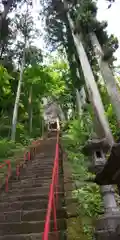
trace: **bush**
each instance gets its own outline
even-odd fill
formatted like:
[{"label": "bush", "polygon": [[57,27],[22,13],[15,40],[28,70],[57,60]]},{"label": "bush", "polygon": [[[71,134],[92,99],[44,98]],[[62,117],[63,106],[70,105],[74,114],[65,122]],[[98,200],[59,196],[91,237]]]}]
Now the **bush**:
[{"label": "bush", "polygon": [[[89,161],[89,159],[82,154],[81,149],[84,145],[93,132],[93,130],[92,121],[88,111],[88,113],[83,116],[79,119],[75,119],[70,122],[69,125],[68,130],[66,130],[66,132],[63,137],[63,141],[64,149],[65,147],[67,153],[68,159],[71,164],[73,171],[72,175],[74,180],[77,184],[76,184],[78,189],[73,191],[73,196],[77,197],[79,204],[79,210],[78,208],[79,215],[82,220],[83,228],[83,230],[89,240],[92,239],[93,227],[93,222],[97,216],[98,216],[100,211],[101,211],[103,206],[102,205],[100,193],[99,188],[97,185],[85,182],[85,179],[92,175],[89,173],[87,169]],[[88,222],[86,222],[86,217],[90,219],[91,223],[88,226]],[[81,182],[85,184],[81,186]]]},{"label": "bush", "polygon": [[15,143],[11,141],[9,141],[6,139],[1,139],[0,142],[0,161],[2,161],[2,159],[7,159],[9,157],[13,156],[14,152],[20,149],[21,147],[22,149],[22,144],[18,143]]}]

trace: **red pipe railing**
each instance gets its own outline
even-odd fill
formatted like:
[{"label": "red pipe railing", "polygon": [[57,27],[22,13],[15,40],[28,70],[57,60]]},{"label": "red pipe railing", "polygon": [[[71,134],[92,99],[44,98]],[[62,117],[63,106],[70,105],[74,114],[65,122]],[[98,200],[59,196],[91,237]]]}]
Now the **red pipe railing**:
[{"label": "red pipe railing", "polygon": [[52,211],[53,211],[54,230],[56,233],[56,240],[58,239],[57,230],[57,214],[56,210],[58,199],[58,184],[59,178],[58,180],[59,174],[58,176],[59,172],[59,133],[58,131],[57,136],[56,148],[55,155],[54,164],[52,174],[52,181],[50,185],[50,188],[48,202],[48,206],[46,216],[45,222],[44,231],[42,238],[42,240],[48,240],[49,238],[50,227],[50,223]]},{"label": "red pipe railing", "polygon": [[[32,144],[32,148],[30,149],[31,150],[24,153],[24,157],[22,158],[24,158],[24,162],[29,161],[33,158],[34,158],[34,157],[36,154],[36,150],[38,146],[40,143],[40,141],[39,140],[33,141]],[[16,167],[16,176],[19,177],[20,175],[20,166],[22,165],[18,164]]]},{"label": "red pipe railing", "polygon": [[[40,144],[40,141],[38,140],[33,142],[32,141],[32,146],[29,151],[25,152],[23,158],[25,163],[26,160],[27,161],[31,160],[36,154],[37,148]],[[9,160],[5,160],[3,164],[0,165],[0,169],[2,169],[7,166],[7,173],[5,181],[5,191],[8,192],[8,189],[9,179],[11,175],[12,169],[11,165],[11,161]],[[20,171],[21,163],[20,163],[16,165],[16,176],[19,177],[20,175]]]},{"label": "red pipe railing", "polygon": [[11,174],[11,164],[10,160],[6,160],[5,163],[4,163],[0,165],[0,169],[1,169],[7,166],[7,173],[5,183],[5,191],[8,192],[8,184],[9,178]]}]

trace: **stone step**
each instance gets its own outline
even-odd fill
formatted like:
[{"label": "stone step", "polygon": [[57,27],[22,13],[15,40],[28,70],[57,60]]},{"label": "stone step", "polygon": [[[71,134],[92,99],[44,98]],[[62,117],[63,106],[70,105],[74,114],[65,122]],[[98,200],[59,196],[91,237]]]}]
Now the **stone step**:
[{"label": "stone step", "polygon": [[43,165],[42,165],[38,163],[39,164],[36,164],[30,165],[25,168],[26,170],[29,169],[27,170],[32,169],[37,170],[40,169],[38,170],[43,169],[47,169],[45,168],[49,169],[53,169],[54,164],[51,164],[47,163]]},{"label": "stone step", "polygon": [[[41,198],[44,202],[44,200],[48,200],[48,194],[46,195],[42,193],[40,194],[41,193],[37,194],[32,194],[28,193],[24,195],[23,195],[19,193],[18,195],[11,195],[7,194],[3,196],[1,194],[1,196],[0,200],[3,201],[7,201],[5,200],[10,201],[17,201],[15,200],[20,201],[22,201],[26,200],[24,201],[31,199],[31,201],[34,200],[40,199],[41,201]],[[58,192],[59,198],[61,197],[64,197],[64,193],[63,192],[60,192],[59,194]]]},{"label": "stone step", "polygon": [[[28,179],[35,178],[39,178],[39,177],[43,178],[52,179],[52,173],[50,172],[51,173],[45,172],[46,173],[42,172],[41,173],[35,174],[33,173],[32,175],[32,173],[28,175],[26,175],[26,176],[21,174],[20,177],[21,180],[24,180],[30,178]],[[59,174],[59,177],[63,177],[63,174]]]},{"label": "stone step", "polygon": [[[28,182],[30,181],[17,182],[17,181],[11,184],[10,182],[9,184],[9,191],[13,190],[17,188],[17,189],[28,188],[32,188],[39,187],[48,188],[46,187],[50,188],[51,180],[51,179],[48,181],[42,181],[44,182],[40,181],[32,181]],[[64,188],[62,180],[59,180],[58,183],[57,187],[58,185],[60,188],[61,189],[65,190],[64,189]]]},{"label": "stone step", "polygon": [[34,178],[39,178],[39,177],[43,178],[47,178],[48,179],[52,178],[52,174],[51,173],[48,175],[46,174],[45,176],[44,173],[42,177],[40,174],[24,175],[20,174],[20,179],[22,180]]},{"label": "stone step", "polygon": [[19,183],[14,183],[10,184],[10,189],[9,187],[10,190],[18,188],[31,188],[35,187],[33,188],[40,187],[48,187],[49,189],[51,181],[48,183],[41,183],[43,182],[31,183],[29,185],[29,182],[25,183],[17,182]]},{"label": "stone step", "polygon": [[26,172],[30,170],[36,171],[40,171],[41,169],[41,171],[46,170],[52,171],[53,167],[53,165],[49,166],[49,164],[46,164],[46,166],[37,166],[39,165],[33,166],[27,166],[29,167],[21,170],[22,171],[26,171]]},{"label": "stone step", "polygon": [[27,161],[27,164],[25,166],[29,168],[30,167],[37,167],[35,168],[39,167],[43,167],[50,166],[50,167],[54,165],[54,159],[53,158],[50,160],[49,161],[45,160],[45,158],[41,159],[40,159],[36,161],[37,160]]},{"label": "stone step", "polygon": [[[42,141],[40,146],[37,149],[37,155],[31,161],[27,161],[24,165],[20,170],[20,178],[14,177],[9,181],[9,192],[4,194],[1,190],[0,205],[0,240],[38,240],[42,239],[42,235],[39,233],[43,233],[44,230],[45,218],[48,205],[48,199],[50,186],[52,178],[52,172],[54,164],[55,153],[56,143],[56,138],[53,138]],[[60,165],[58,192],[57,216],[58,230],[62,231],[63,229],[62,236],[59,231],[59,240],[64,240],[64,231],[66,228],[66,219],[68,216],[66,212],[63,188],[63,174],[61,170],[61,160]],[[49,240],[55,240],[58,238],[53,231],[54,229],[54,224],[53,220],[51,220],[50,227]],[[53,215],[52,214],[50,219],[53,219]]]},{"label": "stone step", "polygon": [[[50,167],[48,163],[46,166],[40,166],[36,167],[32,166],[34,167],[30,166],[27,168],[20,170],[22,171],[26,171],[27,174],[27,171],[32,171],[32,170],[37,172],[38,171],[48,171],[52,172],[53,168],[53,165],[51,166]],[[59,170],[60,171],[61,171],[60,167]]]},{"label": "stone step", "polygon": [[[7,235],[0,237],[0,240],[41,240],[42,238],[43,232],[42,234],[38,233],[39,234],[33,233],[31,234],[27,234],[11,235]],[[64,240],[65,235],[65,231],[58,231],[57,234],[59,240]],[[52,232],[50,232],[49,235],[49,240],[56,240],[56,233]]]},{"label": "stone step", "polygon": [[[17,222],[21,222],[38,221],[44,221],[46,216],[47,209],[44,209],[40,210],[28,210],[30,211],[22,210],[10,212],[4,212],[0,213],[0,223]],[[57,219],[63,218],[67,218],[67,214],[64,208],[63,209],[57,210]],[[51,212],[51,220],[53,220],[53,215]]]},{"label": "stone step", "polygon": [[[44,194],[48,194],[50,190],[50,185],[42,186],[40,186],[35,184],[32,186],[27,185],[29,186],[22,186],[20,185],[13,187],[10,188],[7,194],[15,194],[13,193],[17,194],[15,193],[25,194],[32,193],[30,194],[35,194],[39,193],[37,194],[41,193]],[[59,192],[63,190],[63,187],[59,185],[57,185],[57,191]],[[3,193],[2,196],[3,196],[7,193]]]},{"label": "stone step", "polygon": [[[36,167],[32,167],[32,166],[28,168],[24,169],[21,170],[22,173],[24,171],[26,175],[28,173],[26,172],[32,171],[33,172],[37,172],[35,173],[42,171],[48,172],[46,171],[48,171],[52,173],[53,169],[53,164],[52,166],[46,165],[47,166],[42,167],[44,166],[39,167],[41,166]],[[62,171],[59,167],[59,172],[61,172]]]},{"label": "stone step", "polygon": [[[43,176],[41,175],[45,176],[49,175],[47,176],[52,175],[52,169],[48,170],[50,169],[39,169],[36,171],[35,169],[35,171],[31,169],[27,169],[26,174],[26,176],[32,175],[36,175]],[[23,175],[23,173],[20,174]]]},{"label": "stone step", "polygon": [[44,166],[46,167],[39,167],[41,166],[35,167],[35,168],[31,166],[25,169],[23,169],[22,168],[21,173],[24,172],[26,175],[28,171],[32,171],[32,170],[37,172],[35,173],[42,171],[48,171],[52,172],[53,166],[51,167],[49,167],[49,165]]},{"label": "stone step", "polygon": [[[18,179],[17,181],[17,179],[13,181],[9,181],[9,188],[13,187],[11,186],[15,186],[19,187],[17,186],[22,186],[23,184],[23,188],[25,184],[26,185],[32,186],[33,184],[37,184],[35,185],[40,184],[40,185],[42,184],[44,186],[50,185],[52,180],[51,178],[44,178],[40,177],[42,178],[33,178],[29,179],[31,178],[20,180]],[[60,177],[58,183],[63,186],[63,179],[61,178]]]},{"label": "stone step", "polygon": [[[37,156],[41,157],[45,156],[49,156],[47,157],[55,155],[55,147],[57,146],[53,145],[55,146],[45,145],[47,146],[42,146],[40,150],[39,148],[39,153],[37,153]],[[47,148],[47,152],[46,150]]]},{"label": "stone step", "polygon": [[55,147],[54,150],[53,150],[50,152],[45,151],[47,150],[43,151],[41,149],[40,153],[37,154],[34,159],[33,162],[37,162],[39,159],[39,163],[40,162],[44,163],[44,159],[49,160],[47,161],[52,161],[53,162],[55,155]]},{"label": "stone step", "polygon": [[[41,171],[38,171],[37,173],[33,171],[33,172],[31,171],[27,171],[26,175],[26,179],[28,176],[28,178],[33,177],[31,178],[39,177],[43,177],[43,178],[47,177],[51,178],[50,177],[52,178],[52,171],[46,171],[48,170],[44,171],[45,170]],[[20,174],[20,176],[22,179],[25,178],[25,174]],[[59,176],[61,177],[64,175],[61,173],[59,173]]]},{"label": "stone step", "polygon": [[[24,184],[18,184],[20,183],[14,184],[14,183],[10,186],[9,191],[10,193],[10,191],[14,191],[16,189],[17,192],[19,188],[20,189],[26,189],[35,188],[33,189],[38,188],[45,188],[43,189],[48,188],[48,192],[50,188],[50,185],[51,181],[48,185],[48,183],[42,183],[44,184],[39,183],[35,183],[31,184],[28,183]],[[57,185],[57,188],[62,189],[64,188],[60,185]]]},{"label": "stone step", "polygon": [[[48,165],[46,164],[53,165],[54,161],[54,156],[50,157],[52,158],[44,158],[46,157],[40,158],[36,158],[32,161],[30,162],[32,162],[32,166],[37,166],[39,164],[41,167],[43,165],[44,166]],[[29,163],[28,162],[28,164],[29,164]]]},{"label": "stone step", "polygon": [[[4,202],[0,203],[0,212],[10,211],[23,210],[35,210],[46,209],[48,205],[48,199],[44,199],[44,201],[39,199],[35,200],[28,199],[30,200],[18,201],[8,202]],[[63,207],[63,200],[64,199],[60,198],[58,200],[58,207],[59,209],[62,205]]]},{"label": "stone step", "polygon": [[9,180],[9,184],[16,183],[20,183],[18,184],[23,183],[30,183],[28,184],[40,182],[43,183],[47,183],[51,182],[52,177],[51,175],[51,178],[47,177],[48,176],[44,177],[42,177],[38,176],[40,177],[31,178],[27,178],[23,179],[25,178],[21,179],[22,178],[18,179],[17,178],[16,176],[14,180]]},{"label": "stone step", "polygon": [[51,165],[52,164],[54,163],[55,155],[55,154],[51,155],[45,155],[41,157],[42,156],[39,156],[35,157],[32,161],[27,161],[28,165],[30,163],[28,162],[32,162],[32,165],[35,165],[39,163],[41,165],[46,165],[47,163]]},{"label": "stone step", "polygon": [[[0,226],[0,234],[4,236],[4,235],[8,235],[8,234],[10,235],[19,234],[42,233],[44,229],[44,226],[45,222],[43,221],[32,221],[30,222],[23,222],[17,223],[19,222],[9,223],[1,223]],[[58,219],[57,222],[57,226],[58,230],[63,231],[61,230],[65,230],[66,226],[66,220],[64,219]],[[54,223],[52,220],[50,223],[50,231],[53,231],[54,227]]]},{"label": "stone step", "polygon": [[[39,169],[40,170],[41,169],[42,170],[42,169],[45,169],[47,167],[47,169],[52,169],[53,168],[53,164],[49,164],[49,165],[48,164],[44,164],[44,165],[38,165],[37,163],[36,165],[31,165],[31,166],[28,166],[28,168],[27,168],[29,170],[29,169],[38,170]],[[25,168],[26,169],[26,168]]]},{"label": "stone step", "polygon": [[[49,166],[51,165],[46,164],[46,166],[38,166],[38,165],[34,167],[35,166],[30,166],[27,168],[21,170],[23,171],[27,171],[31,170],[36,171],[41,171],[39,170],[44,171],[42,170],[46,171],[45,170],[49,171],[47,170],[52,171],[53,169],[53,165]],[[59,170],[60,171],[61,171],[60,167]]]},{"label": "stone step", "polygon": [[48,160],[49,162],[49,160],[52,161],[54,160],[55,154],[55,146],[53,150],[52,148],[50,151],[50,148],[48,153],[48,148],[46,152],[46,149],[41,149],[40,151],[40,155],[38,152],[37,154],[33,159],[33,161],[38,161],[39,159],[40,162],[44,162],[44,159]]},{"label": "stone step", "polygon": [[24,195],[29,194],[48,194],[49,192],[49,186],[47,187],[39,187],[33,188],[35,187],[31,188],[19,188],[19,186],[18,184],[18,188],[14,188],[10,190],[9,190],[7,194],[6,193],[2,193],[2,196],[12,195],[20,193],[19,194],[21,195],[26,194]]}]

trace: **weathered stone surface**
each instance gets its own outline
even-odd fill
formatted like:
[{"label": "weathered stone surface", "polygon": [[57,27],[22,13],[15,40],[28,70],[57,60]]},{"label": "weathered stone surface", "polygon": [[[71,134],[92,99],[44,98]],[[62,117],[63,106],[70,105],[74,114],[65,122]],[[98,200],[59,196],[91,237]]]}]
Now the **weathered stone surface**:
[{"label": "weathered stone surface", "polygon": [[120,238],[120,231],[119,233],[120,225],[120,214],[116,212],[111,213],[107,214],[106,214],[101,217],[101,218],[97,220],[96,225],[95,236],[96,240],[102,240],[100,239],[109,240],[119,240]]},{"label": "weathered stone surface", "polygon": [[101,185],[115,184],[119,184],[120,182],[120,144],[114,144],[114,146],[112,148],[110,156],[103,169],[97,174],[95,179],[96,183],[100,184]]},{"label": "weathered stone surface", "polygon": [[[1,190],[0,203],[0,240],[38,240],[42,239],[42,235],[44,228],[46,213],[48,205],[48,198],[50,189],[50,185],[52,180],[52,174],[54,162],[55,153],[56,139],[51,137],[51,139],[47,139],[42,142],[40,146],[37,150],[37,154],[35,158],[30,161],[23,167],[20,168],[20,177],[17,179],[15,176],[9,180],[9,190],[6,194],[4,190],[5,189]],[[59,183],[57,187],[58,195],[58,200],[56,208],[57,220],[58,231],[59,239],[63,239],[64,231],[66,228],[66,217],[67,219],[66,209],[63,207],[64,203],[64,191],[63,187],[64,181],[62,180],[63,176],[61,169],[61,162],[60,160],[59,179]],[[50,231],[49,236],[49,240],[56,240],[56,235],[53,231],[54,227],[53,214],[51,214]]]},{"label": "weathered stone surface", "polygon": [[[39,233],[35,234],[37,233],[33,233],[31,234],[25,234],[13,235],[9,235],[1,237],[0,236],[0,240],[40,240],[42,239],[42,235],[41,233],[37,234]],[[67,239],[65,237],[65,232],[63,231],[58,231],[57,234],[59,240]],[[49,240],[56,240],[56,233],[52,232],[50,232],[49,235]]]},{"label": "weathered stone surface", "polygon": [[108,142],[106,138],[102,139],[96,139],[88,140],[86,144],[82,150],[82,152],[86,155],[92,155],[90,154],[94,151],[100,150],[100,149],[104,151],[102,152],[108,152],[106,151],[110,150],[110,144],[109,146]]}]

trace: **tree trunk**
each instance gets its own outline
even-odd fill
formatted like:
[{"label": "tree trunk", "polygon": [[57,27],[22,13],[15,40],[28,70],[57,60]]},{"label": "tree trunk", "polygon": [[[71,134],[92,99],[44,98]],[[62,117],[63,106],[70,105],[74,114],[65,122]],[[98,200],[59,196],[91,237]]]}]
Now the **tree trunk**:
[{"label": "tree trunk", "polygon": [[20,79],[19,79],[17,91],[16,96],[14,107],[13,114],[12,122],[11,133],[11,140],[14,141],[15,141],[16,131],[17,119],[18,115],[18,111],[20,98],[21,90],[23,75],[25,60],[25,49],[24,47],[23,56],[22,62],[21,64],[20,75]]},{"label": "tree trunk", "polygon": [[29,96],[29,100],[28,98],[29,106],[29,132],[31,136],[32,131],[32,127],[33,115],[32,102],[32,86],[30,87]]},{"label": "tree trunk", "polygon": [[95,113],[99,120],[101,126],[102,132],[102,138],[103,136],[107,138],[110,145],[112,145],[114,141],[110,130],[108,121],[106,117],[105,118],[105,113],[101,98],[93,75],[88,59],[83,46],[79,35],[74,33],[73,28],[74,30],[74,25],[69,13],[67,13],[68,19],[72,33],[74,41],[79,57],[79,58],[82,68],[87,89],[89,95],[95,111]]},{"label": "tree trunk", "polygon": [[100,69],[102,76],[106,85],[107,91],[109,96],[114,109],[116,114],[119,126],[120,128],[120,93],[117,86],[116,81],[113,75],[112,71],[109,66],[108,62],[103,60],[103,56],[104,54],[96,36],[94,33],[91,33],[90,36],[91,42],[95,51],[96,56]]},{"label": "tree trunk", "polygon": [[60,119],[61,121],[65,121],[66,120],[65,115],[61,106],[60,107],[60,103],[58,106]]},{"label": "tree trunk", "polygon": [[13,2],[13,0],[9,0],[5,2],[7,3],[4,4],[4,12],[3,10],[1,18],[5,19],[9,11],[11,6],[12,6]]},{"label": "tree trunk", "polygon": [[115,78],[117,86],[118,86],[119,92],[120,94],[120,81],[116,78]]},{"label": "tree trunk", "polygon": [[0,16],[0,37],[1,35],[2,22],[2,20],[3,22],[6,17],[9,11],[9,10],[13,3],[13,0],[8,0],[4,6],[4,10]]},{"label": "tree trunk", "polygon": [[78,115],[81,116],[82,112],[82,105],[79,91],[78,90],[77,88],[76,90],[76,99],[77,107]]}]

